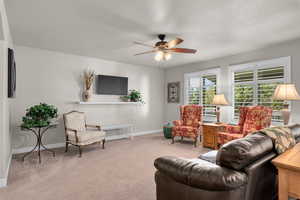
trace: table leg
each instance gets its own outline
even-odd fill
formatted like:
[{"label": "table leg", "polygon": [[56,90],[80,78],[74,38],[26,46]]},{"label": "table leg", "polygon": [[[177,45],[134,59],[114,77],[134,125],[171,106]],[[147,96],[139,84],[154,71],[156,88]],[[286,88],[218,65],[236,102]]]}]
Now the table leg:
[{"label": "table leg", "polygon": [[279,181],[279,200],[288,200],[288,176],[287,171],[283,169],[279,169],[278,173]]},{"label": "table leg", "polygon": [[34,152],[38,145],[38,141],[35,146],[32,150],[28,152],[22,157],[22,160],[24,163],[25,157]]},{"label": "table leg", "polygon": [[53,155],[54,158],[55,156],[55,151],[49,149],[45,147],[42,141],[42,138],[44,134],[47,130],[47,129],[43,130],[41,133],[40,140],[40,144],[43,148],[44,150],[52,153]]},{"label": "table leg", "polygon": [[41,163],[41,155],[40,151],[41,143],[41,134],[40,129],[39,127],[38,134],[38,153],[39,163]]}]

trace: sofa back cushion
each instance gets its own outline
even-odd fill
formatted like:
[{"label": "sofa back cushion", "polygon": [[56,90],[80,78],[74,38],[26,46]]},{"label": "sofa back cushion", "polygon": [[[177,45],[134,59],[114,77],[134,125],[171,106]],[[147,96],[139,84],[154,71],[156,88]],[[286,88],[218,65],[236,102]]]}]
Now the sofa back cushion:
[{"label": "sofa back cushion", "polygon": [[180,109],[181,118],[184,126],[190,126],[197,127],[199,126],[199,122],[202,121],[202,107],[198,105],[183,105],[185,106],[181,106]]},{"label": "sofa back cushion", "polygon": [[267,154],[273,151],[273,145],[272,140],[268,137],[260,133],[256,133],[246,137],[229,142],[222,146],[218,152],[217,157],[217,163],[218,165],[237,170],[241,170],[253,162],[261,158]]}]

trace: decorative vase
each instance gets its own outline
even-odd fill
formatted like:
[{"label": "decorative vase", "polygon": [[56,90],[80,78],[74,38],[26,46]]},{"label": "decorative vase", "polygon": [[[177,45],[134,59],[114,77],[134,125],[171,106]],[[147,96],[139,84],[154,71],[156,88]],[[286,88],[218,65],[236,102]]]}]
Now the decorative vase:
[{"label": "decorative vase", "polygon": [[89,102],[92,95],[92,91],[90,90],[87,90],[83,91],[83,101],[87,102],[88,100]]}]

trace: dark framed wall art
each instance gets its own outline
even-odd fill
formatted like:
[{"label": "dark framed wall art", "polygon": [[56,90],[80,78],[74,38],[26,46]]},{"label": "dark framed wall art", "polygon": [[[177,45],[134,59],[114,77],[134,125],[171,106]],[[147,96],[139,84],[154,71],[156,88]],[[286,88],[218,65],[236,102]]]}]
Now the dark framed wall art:
[{"label": "dark framed wall art", "polygon": [[168,94],[167,99],[168,103],[180,103],[180,82],[170,82],[169,84],[168,82],[167,88],[168,86],[167,90],[168,88]]}]

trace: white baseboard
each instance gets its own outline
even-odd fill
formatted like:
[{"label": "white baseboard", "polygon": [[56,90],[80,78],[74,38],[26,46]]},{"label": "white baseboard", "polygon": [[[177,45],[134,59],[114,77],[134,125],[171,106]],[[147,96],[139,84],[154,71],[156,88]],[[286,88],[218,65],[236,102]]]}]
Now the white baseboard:
[{"label": "white baseboard", "polygon": [[[130,135],[121,135],[111,136],[107,138],[107,140],[111,140],[120,139],[132,136],[137,136],[150,134],[157,133],[161,133],[162,131],[162,129],[159,129],[155,130],[145,131],[133,133]],[[26,147],[15,149],[13,149],[12,154],[17,154],[24,153],[28,152],[32,150],[33,146],[29,146],[31,147]],[[65,143],[56,143],[54,144],[49,144],[45,145],[47,148],[51,149],[56,148],[60,148],[65,146]]]},{"label": "white baseboard", "polygon": [[[28,152],[32,150],[34,146],[29,146],[31,147],[26,147],[15,149],[13,149],[12,154],[17,154],[24,153]],[[49,144],[45,145],[46,147],[50,149],[64,147],[65,145],[65,143],[57,143],[53,144]]]},{"label": "white baseboard", "polygon": [[12,156],[12,152],[10,155],[8,164],[6,170],[5,177],[4,178],[0,178],[0,188],[8,186],[7,185],[7,183],[9,171],[11,164]]},{"label": "white baseboard", "polygon": [[147,134],[160,133],[164,130],[161,129],[157,129],[157,130],[144,131],[135,133],[132,134],[132,136],[147,135]]}]

